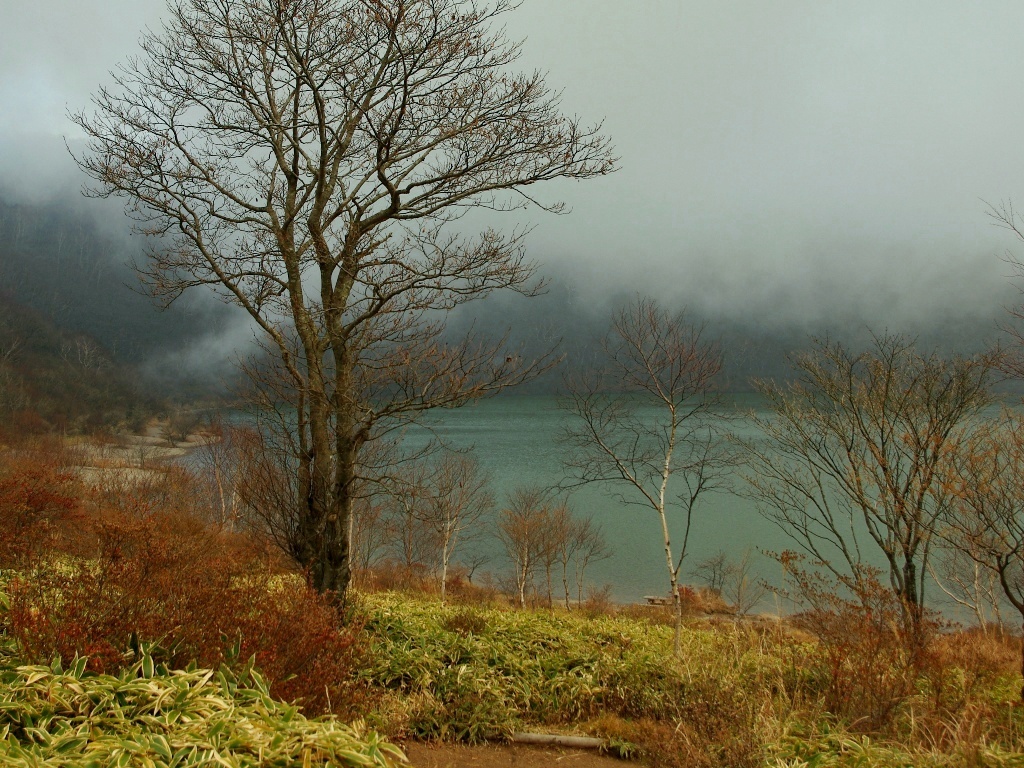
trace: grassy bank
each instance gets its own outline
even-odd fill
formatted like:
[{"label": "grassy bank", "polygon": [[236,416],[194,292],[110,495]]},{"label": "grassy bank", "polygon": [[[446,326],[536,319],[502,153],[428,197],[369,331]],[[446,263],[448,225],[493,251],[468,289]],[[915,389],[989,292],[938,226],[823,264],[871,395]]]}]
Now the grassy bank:
[{"label": "grassy bank", "polygon": [[[912,673],[891,668],[885,685],[906,692],[888,702],[884,723],[858,715],[869,702],[855,701],[846,712],[833,706],[838,678],[833,655],[818,639],[780,623],[693,622],[686,628],[682,658],[671,657],[671,629],[648,618],[518,610],[498,606],[444,605],[424,596],[381,593],[360,596],[355,611],[370,649],[352,671],[351,690],[360,692],[361,719],[373,730],[344,724],[334,716],[315,717],[309,702],[283,703],[251,662],[227,661],[218,670],[170,669],[162,648],[126,650],[120,669],[109,673],[91,672],[85,659],[25,665],[24,651],[6,630],[0,645],[0,760],[6,765],[153,765],[386,765],[400,754],[379,736],[473,742],[505,738],[518,729],[603,736],[610,752],[660,766],[1024,766],[1024,718],[1016,702],[1021,677],[1013,671],[1014,647],[1005,641],[961,632],[935,641],[933,666],[916,669],[909,689],[895,677]],[[864,661],[849,657],[848,666]]]},{"label": "grassy bank", "polygon": [[[671,657],[671,629],[643,618],[521,611],[493,607],[441,606],[435,601],[389,593],[362,598],[373,646],[372,664],[363,672],[382,694],[370,719],[391,735],[475,741],[503,737],[518,729],[584,733],[606,737],[612,751],[667,766],[1024,766],[1021,711],[1016,702],[1021,678],[1014,670],[1014,642],[968,633],[949,634],[934,641],[929,662],[912,668],[874,651],[875,659],[858,658],[858,649],[851,649],[838,670],[835,649],[783,623],[692,622],[685,631],[682,658]],[[868,676],[869,661],[892,663],[886,675],[876,676],[878,690],[864,680],[850,681],[849,671]],[[864,698],[837,708],[838,685],[854,685]],[[886,708],[882,719],[868,717],[872,705]]]},{"label": "grassy bank", "polygon": [[[517,610],[498,591],[465,584],[449,593],[460,602],[442,606],[424,576],[416,587],[396,572],[390,582],[409,591],[363,591],[342,609],[317,594],[258,541],[196,513],[200,487],[178,468],[159,473],[153,483],[129,487],[85,484],[66,456],[9,450],[0,471],[0,764],[16,766],[85,765],[381,765],[397,753],[379,738],[475,742],[504,739],[517,730],[557,731],[601,736],[611,752],[659,766],[789,766],[1024,766],[1024,708],[1020,707],[1019,637],[935,625],[919,644],[907,644],[884,601],[860,607],[840,601],[791,620],[758,622],[694,616],[685,625],[680,658],[672,656],[669,616],[655,608],[618,608],[596,601],[565,609]],[[383,575],[361,584],[387,583]]]}]

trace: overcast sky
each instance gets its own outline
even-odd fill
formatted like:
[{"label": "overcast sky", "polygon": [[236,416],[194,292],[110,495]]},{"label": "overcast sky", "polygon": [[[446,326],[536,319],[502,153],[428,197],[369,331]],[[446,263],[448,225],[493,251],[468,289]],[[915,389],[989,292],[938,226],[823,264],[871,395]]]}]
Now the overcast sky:
[{"label": "overcast sky", "polygon": [[[984,317],[1012,298],[1002,253],[1018,244],[987,221],[984,202],[1024,198],[1024,4],[1017,0],[968,4],[961,0],[822,2],[818,0],[700,0],[528,0],[507,19],[511,38],[526,38],[522,66],[547,70],[550,84],[564,89],[564,108],[589,120],[603,119],[621,157],[622,170],[608,178],[558,188],[574,212],[562,218],[534,214],[531,252],[555,271],[573,270],[588,296],[603,296],[607,286],[650,292],[713,313],[803,320],[810,329],[840,320],[900,328],[940,313]],[[36,197],[82,183],[63,147],[63,136],[75,141],[64,112],[82,107],[110,69],[134,51],[140,28],[158,23],[163,0],[0,0],[0,181]]]}]

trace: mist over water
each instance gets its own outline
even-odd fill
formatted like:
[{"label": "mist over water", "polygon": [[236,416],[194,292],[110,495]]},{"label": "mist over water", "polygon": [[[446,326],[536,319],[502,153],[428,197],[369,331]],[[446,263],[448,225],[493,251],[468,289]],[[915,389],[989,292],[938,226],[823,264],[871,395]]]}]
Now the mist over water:
[{"label": "mist over water", "polygon": [[[509,38],[524,41],[518,70],[543,70],[569,112],[603,124],[621,156],[621,172],[592,183],[540,185],[529,190],[545,202],[564,198],[572,214],[474,212],[463,221],[467,232],[534,226],[525,253],[551,281],[550,296],[524,303],[502,295],[456,313],[453,324],[464,329],[475,319],[537,339],[535,316],[546,320],[540,339],[562,338],[567,356],[603,333],[613,308],[640,292],[672,308],[685,307],[730,340],[725,357],[759,356],[752,368],[775,375],[765,352],[800,344],[810,334],[863,338],[867,328],[920,335],[923,343],[967,347],[996,337],[1004,306],[1018,301],[1003,254],[1018,244],[986,218],[986,204],[1019,196],[1024,188],[1024,149],[1018,139],[1024,120],[1024,102],[1014,98],[1024,55],[1017,39],[1024,16],[1020,3],[997,0],[980,9],[949,0],[931,2],[928,13],[880,0],[839,7],[802,0],[773,8],[748,0],[729,4],[652,0],[634,8],[607,0],[592,0],[585,9],[570,0],[527,0],[505,19]],[[83,140],[65,114],[84,107],[108,72],[136,51],[140,29],[158,27],[164,11],[162,0],[53,0],[42,5],[11,6],[0,31],[0,95],[7,106],[0,118],[0,191],[9,202],[49,205],[77,195],[83,180],[68,151],[81,152]],[[214,368],[248,343],[247,320],[234,308],[223,327],[206,335],[191,355],[178,351],[155,365],[159,370]],[[117,200],[84,204],[102,230],[124,233],[128,226]],[[57,282],[52,249],[33,256],[32,269]],[[101,288],[118,303],[120,283]]]}]

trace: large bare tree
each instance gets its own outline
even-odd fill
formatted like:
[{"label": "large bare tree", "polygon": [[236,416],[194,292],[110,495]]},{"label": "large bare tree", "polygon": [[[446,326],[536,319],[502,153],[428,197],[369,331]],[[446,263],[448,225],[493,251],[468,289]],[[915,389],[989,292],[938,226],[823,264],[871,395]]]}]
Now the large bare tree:
[{"label": "large bare tree", "polygon": [[600,129],[564,115],[542,75],[512,72],[520,47],[504,38],[500,21],[516,4],[506,0],[487,5],[469,0],[170,0],[163,28],[142,37],[142,54],[127,61],[94,99],[95,110],[71,116],[90,140],[78,163],[96,181],[92,194],[122,196],[145,234],[159,235],[145,269],[153,293],[168,302],[192,286],[211,285],[248,313],[262,331],[292,392],[296,515],[292,552],[318,589],[343,594],[350,579],[349,532],[354,487],[360,483],[360,453],[368,442],[427,408],[455,405],[520,382],[536,373],[537,366],[493,344],[441,342],[444,311],[497,289],[534,292],[534,266],[523,257],[523,229],[467,236],[454,224],[472,209],[508,210],[536,205],[553,212],[563,207],[530,194],[531,185],[558,178],[583,179],[609,173],[616,162]]},{"label": "large bare tree", "polygon": [[972,421],[991,401],[989,389],[999,357],[997,353],[950,358],[918,352],[913,339],[890,334],[875,336],[870,350],[855,353],[836,341],[818,341],[812,351],[795,357],[796,379],[785,385],[762,381],[759,388],[769,402],[769,415],[754,418],[767,439],[750,443],[749,487],[762,512],[801,548],[857,594],[864,595],[869,567],[881,561],[909,631],[920,629],[925,601],[925,589],[936,524],[951,502],[948,484],[943,482],[945,468],[968,439]]},{"label": "large bare tree", "polygon": [[[675,611],[675,652],[679,654],[682,610],[678,579],[688,546],[693,514],[706,494],[724,488],[735,454],[725,435],[720,399],[714,385],[723,361],[717,345],[706,338],[703,326],[689,323],[684,313],[671,314],[650,298],[639,298],[615,315],[613,328],[604,345],[609,362],[608,368],[570,383],[570,392],[561,405],[575,417],[563,437],[570,450],[566,463],[568,485],[601,483],[623,503],[652,511],[657,516]],[[675,546],[672,542],[672,528],[681,534]]]}]

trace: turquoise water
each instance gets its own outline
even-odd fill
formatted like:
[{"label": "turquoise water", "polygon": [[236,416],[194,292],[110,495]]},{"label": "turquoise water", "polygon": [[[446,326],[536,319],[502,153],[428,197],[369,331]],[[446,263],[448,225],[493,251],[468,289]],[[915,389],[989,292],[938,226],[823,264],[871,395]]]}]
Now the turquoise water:
[{"label": "turquoise water", "polygon": [[[460,408],[432,412],[428,423],[435,436],[457,448],[470,448],[491,476],[499,505],[517,486],[553,486],[562,480],[565,448],[558,443],[558,436],[570,417],[552,396],[503,396]],[[613,599],[622,602],[636,601],[647,595],[667,594],[669,585],[659,519],[653,510],[622,504],[604,489],[593,485],[574,492],[569,501],[577,515],[587,515],[599,523],[612,551],[612,557],[588,567],[587,580],[599,587],[610,584]],[[720,549],[736,560],[752,548],[756,574],[772,582],[780,567],[756,550],[779,550],[791,546],[783,533],[759,515],[752,501],[727,493],[706,495],[696,511],[680,582],[697,582],[685,572]],[[499,575],[508,569],[496,537],[487,534],[478,547],[492,557],[482,568]],[[729,405],[738,417],[762,406],[755,395],[739,395]],[[732,430],[746,437],[756,437],[756,429],[747,417],[735,420]],[[670,522],[675,555],[682,539],[683,521],[680,516]],[[407,439],[413,444],[423,441],[428,433],[420,427],[410,432]]]}]

